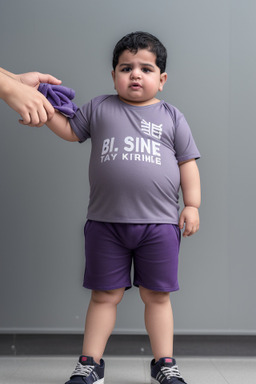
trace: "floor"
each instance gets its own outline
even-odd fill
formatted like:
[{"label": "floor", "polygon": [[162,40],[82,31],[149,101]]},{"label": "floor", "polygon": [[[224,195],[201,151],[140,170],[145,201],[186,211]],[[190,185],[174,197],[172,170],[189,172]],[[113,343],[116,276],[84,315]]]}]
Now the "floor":
[{"label": "floor", "polygon": [[[177,361],[180,371],[188,384],[233,384],[256,383],[256,357],[183,357],[179,356]],[[0,356],[0,384],[64,384],[76,364],[77,356],[42,356],[38,357],[32,356]],[[105,384],[145,384],[150,383],[150,375],[149,370],[150,356],[136,357],[128,357],[106,356]]]}]

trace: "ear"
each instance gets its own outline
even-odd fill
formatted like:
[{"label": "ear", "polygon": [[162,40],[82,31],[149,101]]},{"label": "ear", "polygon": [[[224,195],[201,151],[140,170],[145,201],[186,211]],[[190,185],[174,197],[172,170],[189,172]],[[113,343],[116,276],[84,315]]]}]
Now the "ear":
[{"label": "ear", "polygon": [[165,72],[161,74],[160,73],[160,78],[159,91],[162,91],[165,83],[166,83],[167,79],[167,73]]},{"label": "ear", "polygon": [[113,69],[111,73],[114,84],[114,89],[116,89],[115,84],[115,72]]}]

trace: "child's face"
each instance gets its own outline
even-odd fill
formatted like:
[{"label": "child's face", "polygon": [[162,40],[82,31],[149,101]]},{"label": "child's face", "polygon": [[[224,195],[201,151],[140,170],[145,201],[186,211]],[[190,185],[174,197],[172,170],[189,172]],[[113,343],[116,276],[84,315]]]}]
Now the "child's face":
[{"label": "child's face", "polygon": [[115,88],[121,100],[129,104],[136,105],[148,105],[153,104],[159,101],[155,97],[158,91],[162,91],[164,85],[167,79],[167,73],[160,73],[160,69],[156,64],[156,55],[145,49],[141,49],[135,54],[126,49],[120,56],[118,63],[115,69],[112,73]]}]

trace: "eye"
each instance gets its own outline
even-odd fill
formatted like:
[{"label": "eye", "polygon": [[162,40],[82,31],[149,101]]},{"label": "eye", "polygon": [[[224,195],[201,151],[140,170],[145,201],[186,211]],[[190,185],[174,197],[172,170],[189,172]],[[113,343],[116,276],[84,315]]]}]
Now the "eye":
[{"label": "eye", "polygon": [[121,72],[125,72],[126,73],[131,71],[131,67],[125,67],[121,69]]},{"label": "eye", "polygon": [[143,67],[145,68],[142,68],[142,72],[147,73],[149,73],[153,71],[149,68],[147,67]]}]

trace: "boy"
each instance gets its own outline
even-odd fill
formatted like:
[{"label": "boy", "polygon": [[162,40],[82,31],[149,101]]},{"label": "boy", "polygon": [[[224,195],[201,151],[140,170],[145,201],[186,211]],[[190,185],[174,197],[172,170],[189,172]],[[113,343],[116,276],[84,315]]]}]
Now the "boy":
[{"label": "boy", "polygon": [[[169,293],[179,289],[177,277],[180,230],[185,226],[183,237],[190,236],[199,229],[200,184],[199,173],[195,160],[200,156],[184,116],[174,107],[156,98],[157,92],[162,90],[167,79],[165,69],[167,54],[165,48],[158,39],[148,33],[138,32],[127,35],[118,42],[114,50],[112,75],[117,95],[107,95],[94,98],[77,111],[73,118],[69,119],[57,112],[47,120],[47,126],[56,134],[65,140],[82,142],[89,138],[93,141],[89,170],[90,186],[90,198],[85,233],[86,266],[83,286],[92,290],[91,300],[87,312],[82,355],[70,379],[66,384],[104,383],[104,362],[102,358],[107,341],[115,325],[117,304],[121,301],[125,290],[131,287],[130,274],[131,263],[134,262],[134,285],[139,287],[140,294],[145,306],[145,324],[149,336],[154,357],[151,363],[151,383],[172,384],[185,383],[173,358],[173,316]],[[180,184],[182,189],[185,208],[178,217],[178,195]]]}]

